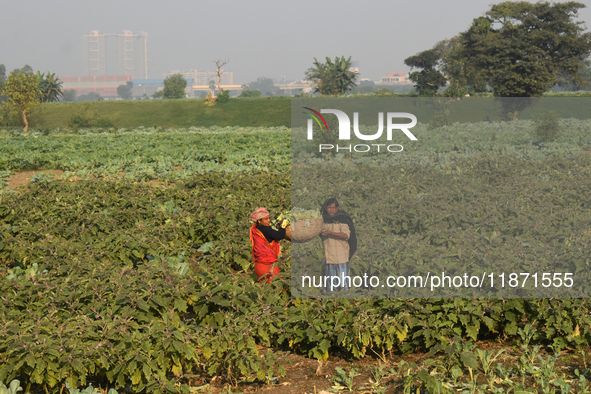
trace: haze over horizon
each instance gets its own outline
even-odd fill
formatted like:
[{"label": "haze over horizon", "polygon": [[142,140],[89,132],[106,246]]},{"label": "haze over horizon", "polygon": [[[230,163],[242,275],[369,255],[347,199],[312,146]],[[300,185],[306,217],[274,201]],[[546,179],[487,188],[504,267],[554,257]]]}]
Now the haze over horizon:
[{"label": "haze over horizon", "polygon": [[[400,70],[408,72],[404,59],[468,29],[473,19],[483,14],[499,1],[483,0],[422,0],[410,2],[394,2],[382,0],[327,2],[306,0],[290,3],[267,0],[237,1],[204,1],[174,0],[165,3],[142,0],[86,2],[70,0],[56,0],[49,2],[26,1],[5,1],[2,6],[4,18],[0,30],[3,39],[0,43],[0,64],[4,64],[8,72],[28,64],[35,70],[54,73],[60,76],[83,74],[83,36],[96,29],[103,33],[120,33],[124,30],[148,32],[148,72],[150,78],[162,78],[165,73],[175,70],[183,72],[191,70],[214,71],[216,59],[230,59],[224,70],[233,72],[235,84],[249,83],[260,77],[290,80],[302,79],[315,58],[323,61],[325,57],[350,56],[354,65],[360,69],[360,78],[378,80],[387,73]],[[580,10],[578,21],[584,21],[588,32],[591,26],[591,4]]]}]

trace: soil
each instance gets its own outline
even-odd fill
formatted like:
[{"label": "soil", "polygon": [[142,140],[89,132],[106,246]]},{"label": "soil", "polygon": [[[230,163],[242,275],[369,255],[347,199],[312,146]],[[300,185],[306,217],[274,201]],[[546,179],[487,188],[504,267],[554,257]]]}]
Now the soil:
[{"label": "soil", "polygon": [[[270,384],[240,382],[236,385],[231,385],[221,377],[215,377],[207,381],[192,381],[193,393],[230,394],[242,393],[247,394],[255,393],[276,394],[331,394],[329,390],[334,384],[330,381],[336,373],[335,368],[339,367],[348,372],[355,367],[358,374],[354,379],[354,393],[363,394],[372,394],[377,392],[373,383],[371,370],[385,363],[379,359],[368,356],[359,360],[348,360],[333,355],[326,361],[321,363],[316,360],[297,354],[290,353],[285,355],[283,364],[287,374],[283,377],[279,377]],[[391,355],[385,360],[386,367],[382,370],[385,375],[380,384],[386,394],[403,393],[403,380],[401,375],[397,373],[402,362],[409,364],[415,364],[414,372],[425,367],[427,359],[441,363],[446,359],[441,353],[432,357],[426,353],[417,353],[406,355]],[[517,364],[521,349],[502,343],[486,341],[474,342],[478,349],[499,351],[504,348],[504,352],[498,361],[507,369]],[[554,368],[572,376],[574,369],[585,370],[589,367],[578,350],[569,349],[562,352]],[[474,371],[474,377],[480,385],[489,381],[483,376],[482,371]],[[545,358],[551,355],[543,350],[539,353]],[[584,354],[590,354],[590,348],[586,346]],[[343,389],[340,393],[345,393],[350,391]],[[403,368],[401,373],[405,373],[407,368]],[[535,382],[529,382],[534,388]]]},{"label": "soil", "polygon": [[[52,174],[54,177],[54,179],[60,179],[65,172],[61,170],[38,170],[36,171],[32,171],[18,172],[8,178],[5,178],[5,180],[8,184],[7,189],[13,190],[27,186],[30,182],[32,177],[37,174]],[[150,180],[143,183],[150,185],[155,186],[170,186],[171,184],[167,182],[159,180]],[[104,179],[116,180],[124,177],[125,173],[120,173],[113,177]],[[69,180],[72,181],[80,180],[82,178],[75,176]],[[93,178],[91,175],[91,179]]]},{"label": "soil", "polygon": [[5,180],[8,184],[7,189],[13,190],[19,187],[28,185],[30,182],[32,176],[38,174],[54,174],[55,179],[59,179],[63,175],[64,171],[58,170],[37,170],[39,171],[34,171],[18,172],[13,175]]},{"label": "soil", "polygon": [[[335,373],[335,368],[339,367],[348,372],[354,367],[360,373],[354,378],[356,393],[371,393],[371,376],[369,366],[375,367],[379,365],[378,361],[369,357],[351,362],[335,357],[323,362],[300,355],[292,354],[286,354],[283,364],[287,374],[283,377],[279,377],[270,384],[254,383],[239,383],[234,387],[226,382],[220,377],[215,377],[207,383],[203,382],[199,384],[193,383],[192,386],[203,387],[201,392],[214,394],[221,393],[242,393],[289,394],[329,394],[329,390],[333,385],[331,379]],[[395,386],[388,385],[387,393],[394,393]],[[389,364],[385,370],[389,370],[395,364]],[[360,388],[365,386],[367,389]]]}]

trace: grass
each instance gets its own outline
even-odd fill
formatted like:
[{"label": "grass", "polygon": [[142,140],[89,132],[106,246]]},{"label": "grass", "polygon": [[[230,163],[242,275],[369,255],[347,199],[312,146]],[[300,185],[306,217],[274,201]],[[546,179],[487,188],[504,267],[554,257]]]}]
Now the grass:
[{"label": "grass", "polygon": [[[270,97],[268,98],[250,98],[232,99],[227,103],[208,106],[205,99],[159,100],[131,100],[49,103],[43,104],[34,109],[29,116],[30,128],[39,130],[61,128],[72,126],[72,120],[76,117],[88,120],[98,127],[132,128],[141,126],[148,127],[191,127],[232,126],[253,127],[290,126],[291,104],[291,97]],[[565,100],[551,101],[547,98],[587,97],[591,92],[552,92],[544,95],[546,105],[536,111],[526,110],[520,115],[521,119],[537,118],[539,111],[553,110],[559,113],[563,111],[572,112],[573,101]],[[440,97],[440,102],[450,104],[451,113],[449,121],[454,123],[454,112],[473,113],[475,118],[482,119],[482,99],[460,100]],[[374,98],[366,101],[366,105],[374,105],[376,96],[367,95],[342,98],[345,107],[348,101],[358,111],[359,97]],[[403,102],[408,104],[415,101],[410,99],[413,95],[397,95],[396,106],[400,106]],[[4,123],[0,113],[0,127],[18,126],[20,118],[13,117],[10,125]],[[434,111],[429,107],[426,114],[419,108],[412,106],[413,114],[423,117]],[[320,106],[326,97],[307,98],[317,100]],[[584,108],[586,101],[574,102]],[[430,121],[430,114],[424,121]],[[588,112],[583,109],[581,113]]]},{"label": "grass", "polygon": [[267,127],[274,126],[290,126],[290,98],[276,98],[250,99],[234,99],[227,103],[211,106],[207,106],[204,99],[164,100],[129,100],[62,103],[50,103],[39,106],[30,115],[30,128],[35,129],[50,129],[68,127],[75,116],[80,116],[95,121],[106,121],[118,128],[126,128],[143,126],[148,127],[157,126],[162,127],[221,126]]}]

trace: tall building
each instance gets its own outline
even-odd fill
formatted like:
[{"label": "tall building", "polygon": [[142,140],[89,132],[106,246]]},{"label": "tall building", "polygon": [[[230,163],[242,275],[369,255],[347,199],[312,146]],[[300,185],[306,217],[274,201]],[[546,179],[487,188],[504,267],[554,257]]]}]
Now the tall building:
[{"label": "tall building", "polygon": [[106,60],[106,38],[104,34],[102,36],[97,29],[88,35],[84,35],[84,76],[100,76],[107,75]]},{"label": "tall building", "polygon": [[135,34],[125,29],[122,34],[101,34],[97,29],[84,36],[84,76],[97,76],[116,75],[129,76],[135,79],[148,79],[148,60],[147,41],[148,33],[142,32]]}]

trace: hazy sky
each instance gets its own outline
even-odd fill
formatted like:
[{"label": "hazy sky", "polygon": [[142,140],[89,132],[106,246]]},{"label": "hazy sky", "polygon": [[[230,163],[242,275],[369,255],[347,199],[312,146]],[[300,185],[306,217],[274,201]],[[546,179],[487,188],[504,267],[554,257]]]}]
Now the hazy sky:
[{"label": "hazy sky", "polygon": [[[103,33],[120,33],[124,30],[148,32],[149,78],[162,78],[164,73],[174,70],[187,71],[193,69],[204,71],[215,70],[215,59],[230,59],[225,70],[234,72],[235,84],[248,83],[259,77],[292,80],[303,78],[305,70],[311,66],[314,58],[351,56],[355,66],[359,67],[362,77],[377,81],[388,72],[408,69],[403,62],[405,58],[433,46],[436,42],[453,36],[469,27],[473,18],[480,16],[497,0],[378,0],[350,1],[306,0],[302,1],[260,0],[241,1],[181,0],[156,1],[148,0],[50,0],[0,0],[2,20],[0,27],[0,62],[10,71],[28,64],[35,70],[55,72],[58,76],[81,75],[83,71],[82,36],[95,29]],[[579,18],[591,29],[591,0],[581,0],[588,6],[580,11]]]}]

